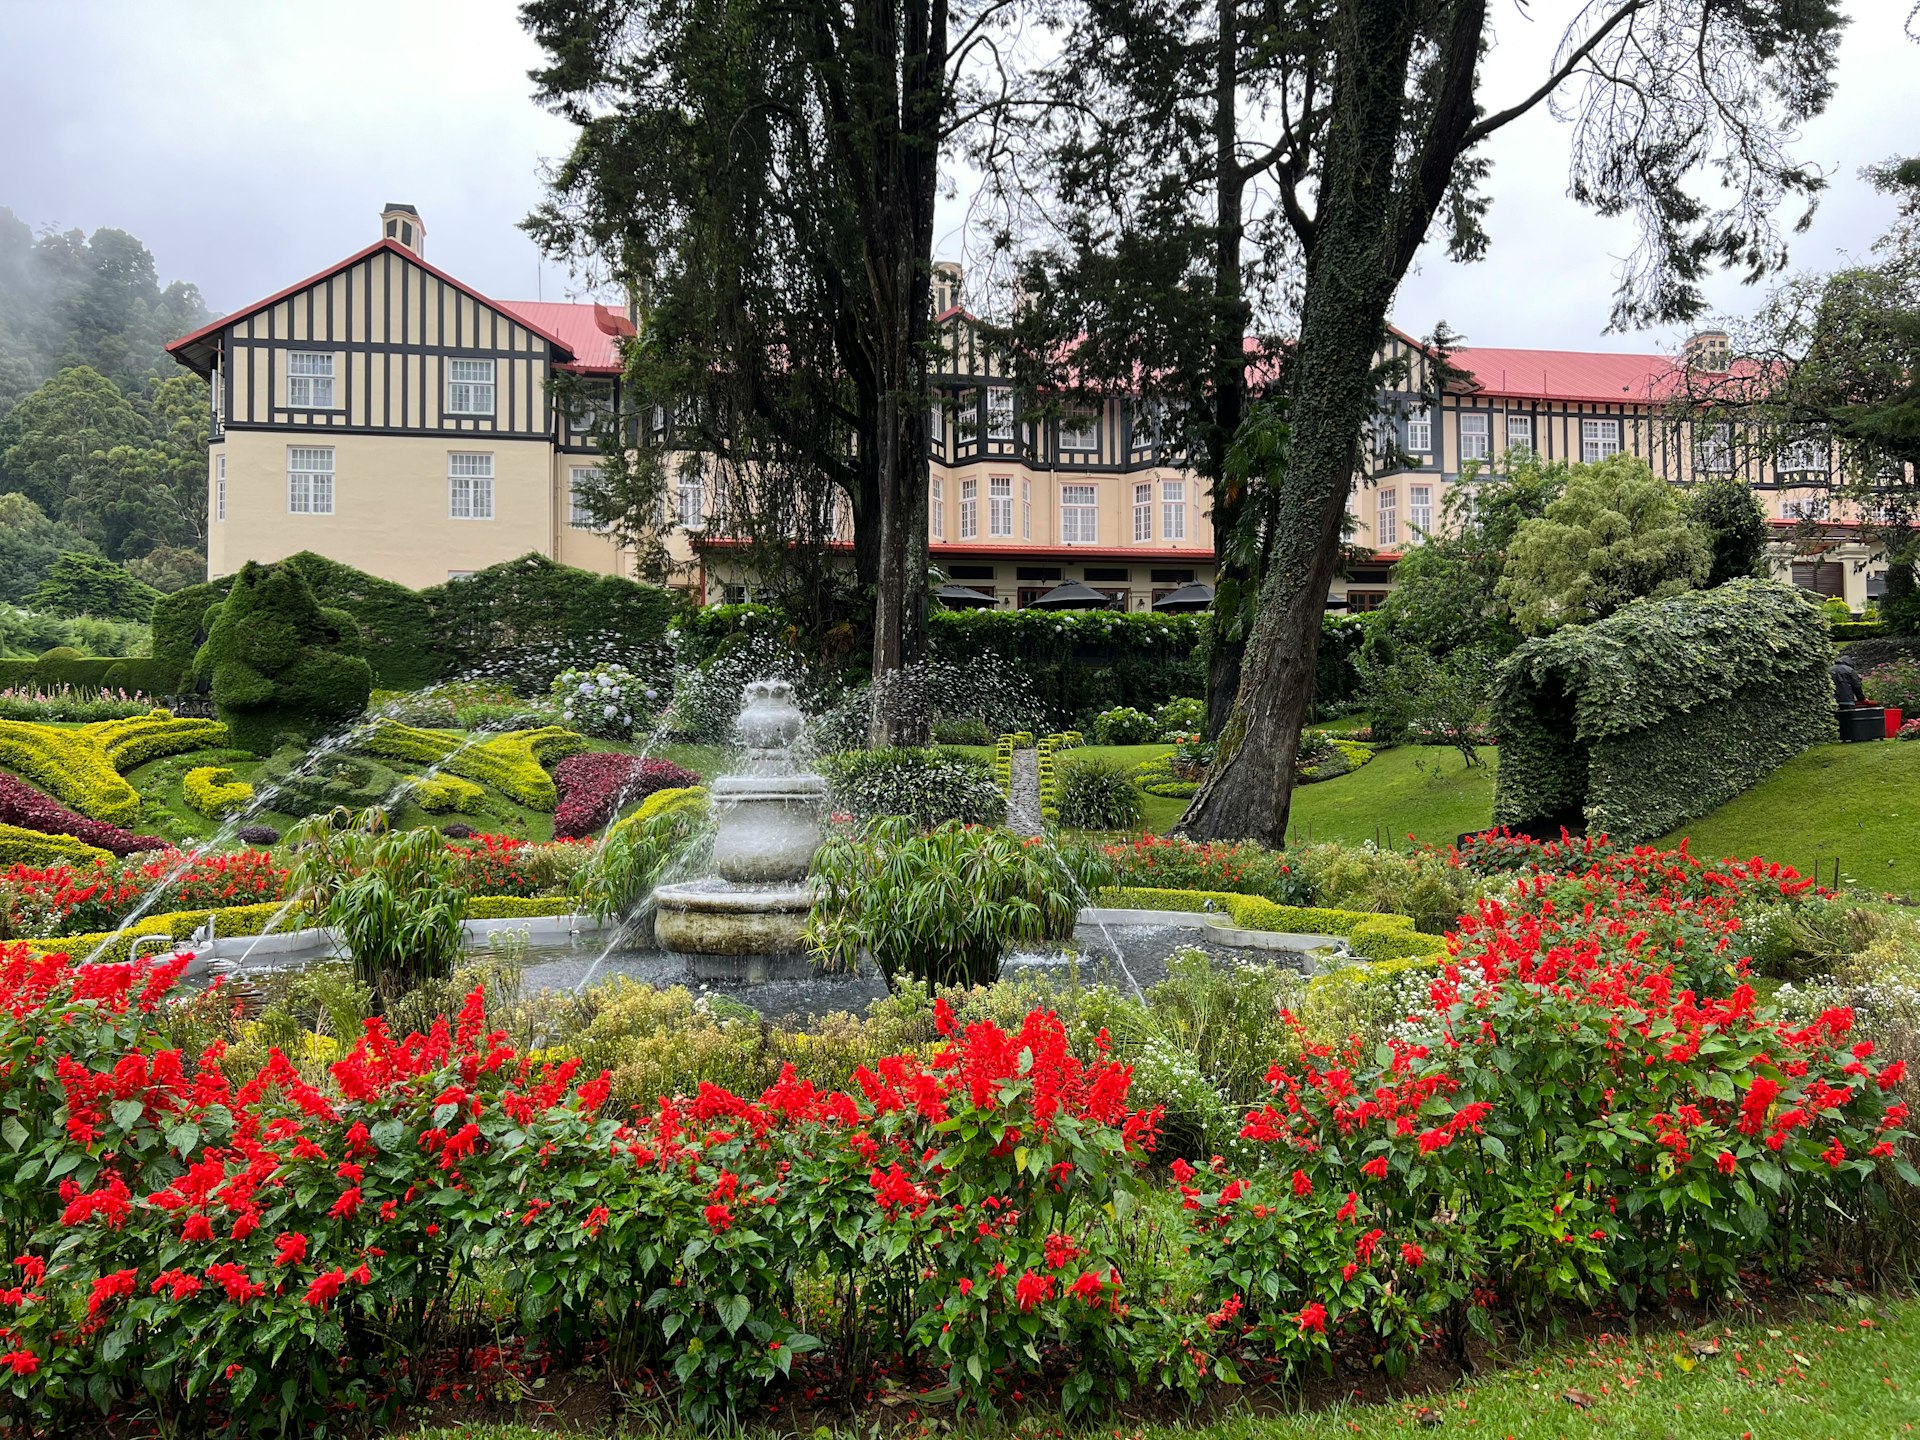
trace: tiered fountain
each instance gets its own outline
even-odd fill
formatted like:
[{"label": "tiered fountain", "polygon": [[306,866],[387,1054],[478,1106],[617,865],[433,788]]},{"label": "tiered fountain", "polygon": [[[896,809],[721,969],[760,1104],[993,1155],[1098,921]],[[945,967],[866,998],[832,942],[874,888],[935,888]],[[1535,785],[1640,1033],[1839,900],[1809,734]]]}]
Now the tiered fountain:
[{"label": "tiered fountain", "polygon": [[710,788],[717,827],[713,847],[714,876],[654,889],[656,943],[665,951],[684,958],[695,978],[756,981],[805,977],[808,971],[802,934],[815,896],[806,872],[821,841],[820,820],[827,786],[821,776],[797,768],[791,750],[805,724],[788,682],[774,680],[746,685],[735,732],[748,752],[745,773],[715,778]]}]

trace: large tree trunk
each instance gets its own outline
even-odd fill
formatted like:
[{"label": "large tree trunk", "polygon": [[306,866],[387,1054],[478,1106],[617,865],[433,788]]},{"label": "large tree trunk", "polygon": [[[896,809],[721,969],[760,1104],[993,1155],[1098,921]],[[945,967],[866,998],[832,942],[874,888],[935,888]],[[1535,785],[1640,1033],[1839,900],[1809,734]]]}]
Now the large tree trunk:
[{"label": "large tree trunk", "polygon": [[1220,729],[1216,761],[1177,829],[1194,839],[1247,838],[1278,848],[1285,842],[1299,741],[1312,693],[1325,597],[1337,562],[1342,514],[1357,464],[1359,437],[1373,410],[1373,359],[1404,261],[1400,241],[1411,224],[1394,192],[1394,168],[1415,29],[1414,9],[1404,0],[1362,0],[1340,11],[1334,23],[1352,28],[1340,46],[1346,58],[1336,80],[1319,219],[1307,266],[1306,289],[1293,374],[1292,458],[1281,483],[1274,536],[1234,708]]}]

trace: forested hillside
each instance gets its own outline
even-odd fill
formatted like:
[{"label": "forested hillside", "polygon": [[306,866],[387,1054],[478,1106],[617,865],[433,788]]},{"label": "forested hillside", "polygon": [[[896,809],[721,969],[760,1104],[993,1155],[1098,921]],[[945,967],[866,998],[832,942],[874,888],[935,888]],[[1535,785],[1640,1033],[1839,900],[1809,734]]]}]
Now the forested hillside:
[{"label": "forested hillside", "polygon": [[[180,280],[161,286],[152,255],[138,239],[120,230],[41,232],[0,206],[0,603],[59,614],[97,613],[102,596],[129,596],[137,620],[143,597],[203,579],[206,519],[207,387],[165,355],[164,344],[211,318],[195,285]],[[104,561],[122,566],[145,585],[115,584]],[[91,557],[92,564],[74,560],[56,571],[61,555]],[[96,584],[69,584],[75,573],[91,573]]]}]

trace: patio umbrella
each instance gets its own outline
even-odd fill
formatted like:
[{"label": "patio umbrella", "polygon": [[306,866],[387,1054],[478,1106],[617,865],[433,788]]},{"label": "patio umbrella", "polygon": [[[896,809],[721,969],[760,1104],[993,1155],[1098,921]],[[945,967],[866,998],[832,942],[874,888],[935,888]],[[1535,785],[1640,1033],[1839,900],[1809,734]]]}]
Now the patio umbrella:
[{"label": "patio umbrella", "polygon": [[997,604],[995,597],[965,586],[956,584],[939,586],[935,593],[936,598],[948,608],[994,608]]},{"label": "patio umbrella", "polygon": [[1109,608],[1112,602],[1109,597],[1078,581],[1066,581],[1034,600],[1031,608],[1066,610],[1092,610]]},{"label": "patio umbrella", "polygon": [[1213,586],[1200,582],[1195,582],[1181,586],[1154,603],[1153,610],[1171,612],[1204,611],[1212,605],[1215,593]]}]

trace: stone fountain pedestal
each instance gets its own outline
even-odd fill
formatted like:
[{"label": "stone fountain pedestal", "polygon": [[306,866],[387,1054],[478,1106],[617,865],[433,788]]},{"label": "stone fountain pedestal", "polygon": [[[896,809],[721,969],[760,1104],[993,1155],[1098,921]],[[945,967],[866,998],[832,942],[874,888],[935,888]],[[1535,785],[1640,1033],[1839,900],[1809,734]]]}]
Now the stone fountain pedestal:
[{"label": "stone fountain pedestal", "polygon": [[736,731],[749,751],[746,773],[716,778],[710,788],[717,823],[713,851],[715,875],[654,890],[656,944],[683,959],[694,978],[745,981],[806,978],[811,972],[802,935],[815,895],[805,876],[821,841],[820,821],[827,785],[819,775],[796,770],[790,750],[804,723],[786,681],[763,681],[747,685]]}]

